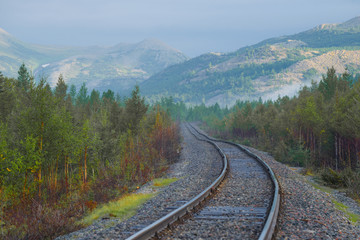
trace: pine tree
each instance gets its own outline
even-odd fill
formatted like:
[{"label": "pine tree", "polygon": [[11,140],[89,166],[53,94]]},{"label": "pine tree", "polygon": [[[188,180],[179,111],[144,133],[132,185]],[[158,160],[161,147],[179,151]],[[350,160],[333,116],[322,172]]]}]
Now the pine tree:
[{"label": "pine tree", "polygon": [[89,100],[88,91],[88,90],[85,83],[84,82],[81,86],[81,87],[77,95],[77,103],[81,105],[83,105],[87,104]]},{"label": "pine tree", "polygon": [[70,95],[72,102],[73,105],[75,105],[76,101],[76,96],[77,92],[76,87],[73,83],[70,87],[69,95]]},{"label": "pine tree", "polygon": [[94,89],[93,89],[90,95],[90,100],[89,98],[90,105],[92,109],[93,112],[97,112],[100,107],[101,104],[100,99],[100,95],[99,91],[98,91]]},{"label": "pine tree", "polygon": [[28,91],[29,90],[32,78],[29,73],[24,63],[20,66],[20,67],[18,71],[18,87],[22,88],[26,91]]},{"label": "pine tree", "polygon": [[333,66],[332,68],[328,69],[326,77],[324,76],[323,75],[322,79],[319,84],[319,90],[324,96],[326,100],[330,100],[335,94],[335,92],[337,85],[338,78],[336,74],[336,71]]},{"label": "pine tree", "polygon": [[0,73],[0,121],[5,121],[7,117],[11,112],[13,108],[15,105],[15,99],[14,94],[12,90],[13,80],[7,78],[3,76],[1,72]]},{"label": "pine tree", "polygon": [[2,73],[1,72],[0,70],[0,94],[4,92],[5,92],[5,79]]},{"label": "pine tree", "polygon": [[132,92],[131,97],[132,98],[127,99],[126,102],[125,111],[126,119],[129,129],[130,127],[131,132],[135,134],[137,133],[137,129],[140,122],[147,111],[148,107],[145,103],[145,99],[140,97],[140,90],[138,85],[137,84]]},{"label": "pine tree", "polygon": [[0,73],[0,121],[5,119],[7,107],[8,104],[6,103],[7,99],[5,88],[5,79],[1,72]]},{"label": "pine tree", "polygon": [[111,90],[110,89],[106,92],[103,92],[102,96],[102,100],[105,101],[105,99],[110,102],[116,101],[115,100],[115,93]]},{"label": "pine tree", "polygon": [[65,98],[67,93],[67,89],[68,87],[65,82],[62,74],[60,74],[58,80],[57,85],[56,83],[55,93],[55,97],[59,99],[61,101],[65,101]]}]

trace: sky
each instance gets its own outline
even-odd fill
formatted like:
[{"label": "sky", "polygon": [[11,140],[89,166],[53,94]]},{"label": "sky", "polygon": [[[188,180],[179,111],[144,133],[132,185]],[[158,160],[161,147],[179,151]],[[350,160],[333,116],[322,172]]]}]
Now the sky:
[{"label": "sky", "polygon": [[314,27],[323,23],[340,23],[360,15],[360,0],[355,0],[0,0],[0,27],[24,42],[47,45],[93,46],[93,45],[110,46],[120,43],[136,43],[148,38],[158,39],[179,50],[191,58],[207,52],[227,52],[234,51],[242,47],[257,43],[268,38],[294,34]]}]

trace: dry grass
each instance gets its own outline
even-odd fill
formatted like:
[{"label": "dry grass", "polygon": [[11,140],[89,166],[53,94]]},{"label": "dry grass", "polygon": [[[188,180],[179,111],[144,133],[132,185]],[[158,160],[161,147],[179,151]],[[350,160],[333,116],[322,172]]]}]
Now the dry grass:
[{"label": "dry grass", "polygon": [[134,215],[139,207],[148,200],[154,196],[154,194],[132,194],[124,196],[117,201],[107,203],[97,208],[88,215],[81,220],[81,223],[85,225],[90,225],[96,220],[103,217],[114,217],[122,219],[128,218]]},{"label": "dry grass", "polygon": [[178,180],[177,178],[158,178],[153,180],[153,186],[156,187],[163,187],[167,186],[172,183]]}]

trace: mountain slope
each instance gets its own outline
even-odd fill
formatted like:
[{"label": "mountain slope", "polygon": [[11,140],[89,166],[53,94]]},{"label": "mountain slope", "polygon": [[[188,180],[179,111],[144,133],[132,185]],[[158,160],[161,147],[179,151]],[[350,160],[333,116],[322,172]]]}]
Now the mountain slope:
[{"label": "mountain slope", "polygon": [[334,66],[339,73],[343,73],[346,67],[352,75],[360,72],[360,18],[358,17],[341,24],[333,24],[321,25],[310,30],[290,36],[269,39],[252,46],[240,49],[234,52],[226,54],[210,53],[170,67],[152,76],[141,84],[142,91],[150,101],[158,100],[163,96],[172,96],[176,99],[195,104],[203,103],[210,104],[217,102],[222,105],[231,105],[237,100],[256,99],[260,97],[264,99],[275,98],[280,94],[294,94],[300,85],[307,84],[312,80],[319,80],[322,74],[326,74],[327,68]]},{"label": "mountain slope", "polygon": [[58,47],[44,46],[29,44],[23,42],[15,38],[4,30],[0,28],[0,71],[8,76],[14,77],[17,75],[17,71],[20,65],[24,62],[29,68],[33,70],[37,68],[44,62],[53,61],[57,61],[75,54],[78,54],[86,51],[86,48]]},{"label": "mountain slope", "polygon": [[281,42],[285,42],[289,40],[296,40],[301,41],[305,43],[307,47],[316,48],[340,47],[347,46],[359,46],[360,34],[360,16],[340,24],[322,24],[312,29],[293,35],[276,38],[272,38],[259,43],[255,46],[267,44],[272,44]]},{"label": "mountain slope", "polygon": [[120,92],[125,92],[132,88],[136,83],[140,83],[152,75],[171,65],[185,61],[187,57],[179,51],[155,39],[148,39],[136,44],[127,44],[123,43],[112,47],[59,47],[43,46],[24,43],[16,39],[5,31],[0,28],[0,71],[7,76],[16,77],[19,66],[24,62],[28,68],[32,70],[35,76],[39,77],[43,76],[47,77],[51,86],[55,86],[60,73],[63,74],[65,81],[69,84],[74,84],[78,86],[85,82],[90,89],[94,88],[100,90],[105,90],[110,89]]}]

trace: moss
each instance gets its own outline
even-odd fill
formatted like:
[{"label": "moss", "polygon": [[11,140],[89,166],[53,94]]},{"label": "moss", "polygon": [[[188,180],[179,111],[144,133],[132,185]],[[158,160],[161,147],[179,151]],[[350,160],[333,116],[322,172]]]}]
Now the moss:
[{"label": "moss", "polygon": [[348,206],[347,206],[342,203],[335,200],[332,200],[332,201],[337,209],[340,210],[344,210],[348,209]]},{"label": "moss", "polygon": [[307,180],[307,183],[311,185],[316,189],[321,190],[319,191],[325,192],[331,194],[333,191],[334,190],[330,188],[325,186],[322,186],[311,181]]},{"label": "moss", "polygon": [[123,197],[117,201],[107,203],[97,208],[87,216],[82,219],[80,223],[84,225],[90,225],[96,220],[102,217],[106,216],[119,218],[123,220],[128,218],[134,215],[139,207],[148,200],[154,196],[154,194],[131,194]]},{"label": "moss", "polygon": [[332,200],[332,201],[335,206],[335,208],[345,213],[348,219],[354,224],[358,224],[360,221],[360,215],[353,213],[349,211],[348,210],[349,207],[344,204],[333,199]]},{"label": "moss", "polygon": [[347,211],[347,215],[348,215],[350,221],[354,223],[359,223],[360,221],[360,215],[350,212]]},{"label": "moss", "polygon": [[312,170],[313,169],[308,168],[305,170],[305,174],[303,175],[310,176],[315,176],[315,175]]},{"label": "moss", "polygon": [[154,179],[153,182],[153,186],[156,187],[163,187],[167,186],[172,183],[178,180],[177,178],[157,178],[159,179]]}]

